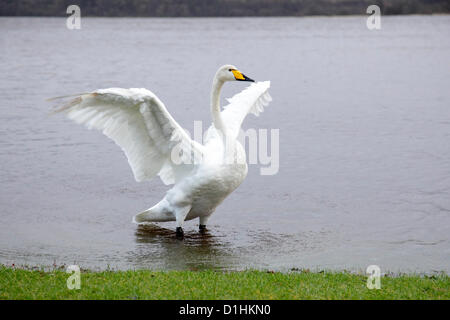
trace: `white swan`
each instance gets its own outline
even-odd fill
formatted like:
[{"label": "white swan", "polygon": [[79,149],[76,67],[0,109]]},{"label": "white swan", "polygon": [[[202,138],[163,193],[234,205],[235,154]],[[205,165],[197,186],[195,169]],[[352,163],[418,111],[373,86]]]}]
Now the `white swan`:
[{"label": "white swan", "polygon": [[218,205],[233,191],[238,187],[247,175],[246,155],[244,149],[237,139],[242,122],[249,112],[258,115],[271,100],[268,90],[270,86],[270,81],[254,83],[240,93],[229,99],[229,104],[221,113],[220,102],[221,88],[226,81],[254,81],[244,75],[231,64],[220,67],[214,77],[211,95],[211,110],[213,123],[208,130],[204,146],[192,140],[188,135],[171,116],[162,102],[150,90],[134,88],[130,89],[114,88],[97,90],[93,92],[78,95],[67,104],[55,112],[65,112],[69,118],[76,122],[101,131],[123,149],[137,181],[149,180],[157,174],[166,185],[174,184],[161,201],[149,209],[134,216],[133,222],[138,223],[172,221],[176,220],[176,230],[177,236],[183,237],[183,224],[185,220],[190,220],[198,217],[200,231],[205,230],[208,219]]}]

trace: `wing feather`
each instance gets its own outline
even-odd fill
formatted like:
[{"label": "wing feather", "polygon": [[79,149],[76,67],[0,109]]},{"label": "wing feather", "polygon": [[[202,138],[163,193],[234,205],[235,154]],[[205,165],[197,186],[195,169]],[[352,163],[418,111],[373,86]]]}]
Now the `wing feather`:
[{"label": "wing feather", "polygon": [[202,146],[190,138],[169,113],[162,102],[151,92],[145,89],[131,89],[112,88],[98,90],[91,93],[81,94],[56,111],[65,113],[68,118],[91,129],[99,130],[120,146],[126,155],[134,176],[137,181],[149,180],[158,174],[165,184],[174,184],[191,170],[192,166],[175,163],[171,158],[172,149],[176,146],[180,148],[182,155],[181,160],[190,161],[182,157],[188,157],[192,154],[197,158],[202,156]]},{"label": "wing feather", "polygon": [[222,117],[228,132],[232,137],[237,138],[242,124],[246,116],[251,113],[257,116],[264,111],[264,107],[268,105],[272,99],[268,91],[270,87],[270,81],[252,83],[251,85],[228,100],[229,103],[221,113]]}]

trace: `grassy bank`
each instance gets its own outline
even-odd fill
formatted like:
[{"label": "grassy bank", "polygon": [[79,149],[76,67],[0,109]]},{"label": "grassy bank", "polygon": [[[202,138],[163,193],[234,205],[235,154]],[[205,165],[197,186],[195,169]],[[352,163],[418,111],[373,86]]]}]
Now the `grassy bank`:
[{"label": "grassy bank", "polygon": [[77,290],[67,290],[66,280],[71,275],[59,270],[48,272],[16,269],[0,266],[0,299],[450,299],[450,278],[446,275],[427,277],[408,275],[393,277],[381,277],[381,290],[367,290],[365,276],[346,273],[312,273],[308,272],[276,273],[259,271],[229,272],[225,273],[209,271],[194,272],[188,271],[155,272],[149,271],[125,271],[81,272],[81,288]]}]

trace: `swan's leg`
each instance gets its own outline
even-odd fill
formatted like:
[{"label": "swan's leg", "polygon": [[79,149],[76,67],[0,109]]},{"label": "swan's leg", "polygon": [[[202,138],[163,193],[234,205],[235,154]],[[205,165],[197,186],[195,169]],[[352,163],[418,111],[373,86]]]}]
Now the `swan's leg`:
[{"label": "swan's leg", "polygon": [[184,238],[184,231],[182,227],[177,227],[176,230],[176,237],[179,238]]},{"label": "swan's leg", "polygon": [[174,212],[176,219],[176,233],[177,237],[182,238],[184,237],[183,225],[186,217],[189,212],[191,208],[191,206],[189,205],[187,206],[181,207],[177,207],[174,211]]},{"label": "swan's leg", "polygon": [[206,225],[209,218],[209,216],[201,216],[203,217],[199,217],[199,231],[201,232],[205,232],[206,230]]}]

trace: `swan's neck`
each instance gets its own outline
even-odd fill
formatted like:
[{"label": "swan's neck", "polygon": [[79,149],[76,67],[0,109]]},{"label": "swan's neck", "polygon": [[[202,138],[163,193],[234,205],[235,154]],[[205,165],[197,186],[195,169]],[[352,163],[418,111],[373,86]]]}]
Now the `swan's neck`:
[{"label": "swan's neck", "polygon": [[216,129],[221,131],[224,136],[226,132],[225,129],[225,125],[223,121],[221,116],[220,99],[220,93],[224,82],[220,80],[215,77],[213,81],[213,85],[211,95],[211,112],[214,125]]}]

